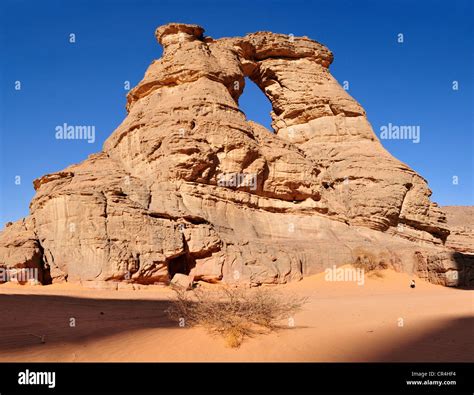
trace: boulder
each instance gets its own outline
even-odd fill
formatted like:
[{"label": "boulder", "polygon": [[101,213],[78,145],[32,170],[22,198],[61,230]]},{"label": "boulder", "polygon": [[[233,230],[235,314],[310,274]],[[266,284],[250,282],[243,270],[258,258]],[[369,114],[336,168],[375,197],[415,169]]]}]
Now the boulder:
[{"label": "boulder", "polygon": [[193,286],[193,277],[188,275],[177,273],[172,278],[170,283],[172,287],[178,288],[186,290],[191,290]]}]

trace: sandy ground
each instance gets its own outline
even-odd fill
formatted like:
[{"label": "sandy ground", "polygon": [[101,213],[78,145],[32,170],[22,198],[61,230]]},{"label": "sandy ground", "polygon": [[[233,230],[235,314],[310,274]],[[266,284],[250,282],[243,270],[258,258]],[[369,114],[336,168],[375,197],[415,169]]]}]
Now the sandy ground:
[{"label": "sandy ground", "polygon": [[[221,338],[211,335],[203,328],[182,328],[168,319],[164,311],[174,293],[166,288],[154,287],[144,290],[93,290],[70,284],[43,286],[0,285],[0,361],[352,361],[474,361],[474,336],[473,291],[447,288],[430,284],[418,279],[416,289],[409,288],[410,275],[385,270],[382,278],[368,278],[363,286],[348,282],[327,282],[323,274],[315,275],[298,282],[276,287],[282,292],[307,296],[309,301],[304,310],[294,316],[294,328],[283,324],[285,328],[266,335],[259,335],[247,340],[237,349],[229,348]],[[70,326],[71,318],[75,318],[75,326]]]}]

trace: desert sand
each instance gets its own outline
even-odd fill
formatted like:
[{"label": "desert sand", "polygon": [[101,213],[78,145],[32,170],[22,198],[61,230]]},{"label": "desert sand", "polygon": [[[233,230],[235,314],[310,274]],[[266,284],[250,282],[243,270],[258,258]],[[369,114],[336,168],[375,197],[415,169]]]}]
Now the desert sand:
[{"label": "desert sand", "polygon": [[[0,324],[0,361],[279,361],[474,361],[473,322],[473,291],[443,287],[416,279],[417,286],[413,290],[409,286],[412,276],[384,269],[379,276],[368,276],[363,287],[354,282],[327,282],[323,273],[305,278],[301,281],[272,287],[281,292],[306,296],[309,300],[302,311],[294,316],[294,327],[283,321],[281,330],[247,339],[238,349],[229,348],[221,338],[210,334],[203,328],[180,328],[177,323],[170,321],[164,312],[174,292],[165,287],[152,286],[142,290],[107,290],[87,289],[77,285],[64,283],[45,286],[25,286],[8,283],[0,286],[0,313],[3,318]],[[70,318],[75,318],[75,327],[70,326]]]}]

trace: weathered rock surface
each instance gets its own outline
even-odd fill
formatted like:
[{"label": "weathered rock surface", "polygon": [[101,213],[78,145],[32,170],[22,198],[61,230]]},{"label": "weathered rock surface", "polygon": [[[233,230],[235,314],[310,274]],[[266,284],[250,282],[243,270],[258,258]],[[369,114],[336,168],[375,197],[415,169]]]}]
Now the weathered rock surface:
[{"label": "weathered rock surface", "polygon": [[448,225],[451,232],[447,240],[446,245],[451,248],[459,252],[465,253],[474,254],[474,206],[444,206],[442,210],[446,212]]},{"label": "weathered rock surface", "polygon": [[[8,280],[7,274],[13,277],[25,269],[31,269],[36,270],[39,282],[47,283],[51,281],[50,277],[45,274],[44,267],[42,259],[43,253],[42,247],[37,239],[32,218],[28,217],[14,223],[9,223],[4,231],[0,233],[0,266],[5,272],[1,273],[4,278],[0,278],[0,282]],[[9,273],[5,271],[9,268]]]},{"label": "weathered rock surface", "polygon": [[[164,49],[162,57],[151,64],[142,80],[127,96],[128,116],[104,143],[103,150],[79,164],[35,180],[36,195],[31,204],[29,217],[5,229],[0,235],[0,266],[37,265],[54,281],[122,281],[146,284],[169,281],[176,273],[190,274],[195,280],[260,283],[281,283],[324,270],[328,266],[353,262],[361,248],[368,249],[375,258],[398,269],[419,273],[434,282],[449,285],[460,284],[447,275],[456,271],[463,280],[467,270],[444,245],[449,233],[444,212],[429,199],[431,192],[422,177],[389,154],[378,141],[361,106],[332,78],[328,68],[334,57],[326,47],[312,40],[265,32],[250,34],[244,37],[216,39],[204,36],[202,28],[196,25],[170,24],[157,29],[156,36]],[[238,106],[238,99],[244,89],[245,77],[251,78],[271,101],[274,133],[247,119]]]},{"label": "weathered rock surface", "polygon": [[191,276],[179,273],[176,273],[173,277],[170,282],[171,286],[180,289],[187,290],[191,290],[193,285],[193,279]]}]

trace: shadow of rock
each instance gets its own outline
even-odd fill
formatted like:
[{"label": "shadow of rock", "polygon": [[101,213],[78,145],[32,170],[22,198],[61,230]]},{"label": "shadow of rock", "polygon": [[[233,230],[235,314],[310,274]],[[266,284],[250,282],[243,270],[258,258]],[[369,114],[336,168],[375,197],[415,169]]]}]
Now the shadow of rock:
[{"label": "shadow of rock", "polygon": [[474,255],[458,252],[453,254],[454,260],[460,269],[459,273],[460,279],[459,277],[459,282],[460,286],[457,288],[466,289],[474,289]]},{"label": "shadow of rock", "polygon": [[41,347],[59,343],[78,343],[85,340],[93,340],[114,335],[118,333],[149,328],[159,328],[176,327],[177,323],[170,320],[165,310],[169,307],[170,302],[163,300],[142,300],[94,299],[53,295],[0,295],[0,316],[4,319],[0,320],[0,354],[16,349],[22,349],[37,346]]},{"label": "shadow of rock", "polygon": [[[395,362],[474,362],[474,338],[472,335],[474,332],[474,317],[469,316],[445,321],[437,327],[427,331],[421,332],[416,338],[406,342],[394,343],[389,346],[382,352],[370,359],[374,361]],[[463,353],[464,357],[459,355],[458,350],[467,351]]]}]

